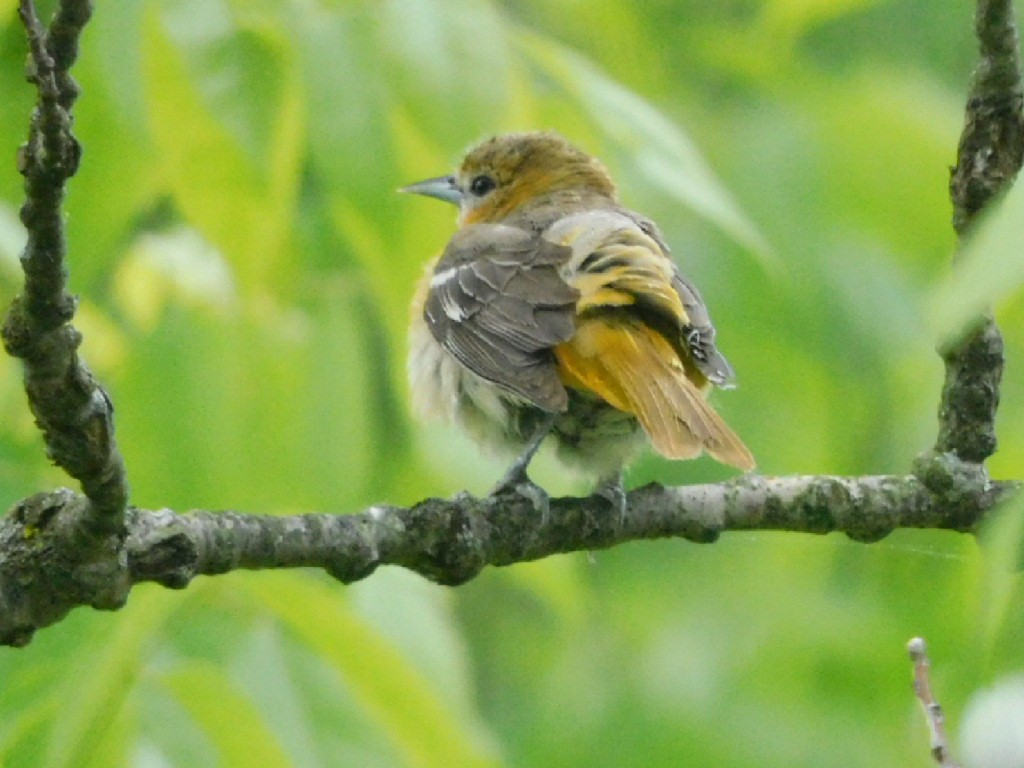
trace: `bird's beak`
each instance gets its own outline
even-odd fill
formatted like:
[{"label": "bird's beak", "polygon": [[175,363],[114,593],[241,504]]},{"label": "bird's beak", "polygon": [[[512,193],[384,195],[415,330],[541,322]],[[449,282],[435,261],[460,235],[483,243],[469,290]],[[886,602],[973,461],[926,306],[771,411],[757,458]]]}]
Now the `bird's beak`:
[{"label": "bird's beak", "polygon": [[400,188],[400,192],[416,194],[437,198],[457,205],[461,204],[463,196],[454,176],[449,175],[425,180]]}]

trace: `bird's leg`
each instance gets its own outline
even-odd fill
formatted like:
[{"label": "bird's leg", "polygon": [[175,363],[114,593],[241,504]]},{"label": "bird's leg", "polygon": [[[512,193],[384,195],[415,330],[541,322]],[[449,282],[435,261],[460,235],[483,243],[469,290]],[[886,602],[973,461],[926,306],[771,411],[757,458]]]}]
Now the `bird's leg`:
[{"label": "bird's leg", "polygon": [[489,495],[494,495],[507,490],[513,490],[518,486],[524,484],[532,484],[526,472],[527,467],[543,441],[553,428],[557,414],[547,414],[537,426],[521,454],[516,458],[503,477],[491,491]]},{"label": "bird's leg", "polygon": [[523,451],[515,460],[502,478],[492,489],[489,495],[493,496],[508,491],[513,491],[527,498],[533,503],[534,507],[542,512],[546,521],[548,506],[548,497],[545,491],[531,481],[526,472],[528,466],[544,439],[551,432],[558,414],[547,414],[535,429]]},{"label": "bird's leg", "polygon": [[626,517],[627,503],[623,482],[623,473],[620,469],[601,479],[595,489],[594,493],[608,500],[614,509],[618,511],[620,526]]}]

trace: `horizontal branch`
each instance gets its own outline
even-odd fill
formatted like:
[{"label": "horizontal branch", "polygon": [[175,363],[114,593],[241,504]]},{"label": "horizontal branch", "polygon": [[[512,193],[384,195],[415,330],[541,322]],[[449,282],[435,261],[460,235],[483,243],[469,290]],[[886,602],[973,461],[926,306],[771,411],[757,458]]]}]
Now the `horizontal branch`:
[{"label": "horizontal branch", "polygon": [[0,644],[27,644],[35,630],[56,622],[78,605],[114,610],[124,603],[133,584],[149,581],[181,589],[197,576],[219,574],[238,569],[320,567],[345,584],[362,579],[382,565],[401,565],[439,584],[458,585],[474,577],[486,566],[504,566],[565,552],[598,550],[629,541],[674,537],[713,543],[723,531],[772,530],[822,534],[840,531],[858,541],[876,541],[897,528],[931,528],[972,532],[985,513],[1018,484],[990,481],[982,467],[954,461],[944,481],[933,476],[927,486],[914,476],[797,476],[774,478],[747,476],[722,484],[668,487],[653,484],[629,492],[623,515],[604,496],[553,499],[545,511],[515,493],[477,499],[465,493],[450,500],[429,499],[408,508],[379,505],[353,516],[318,513],[283,516],[201,511],[181,514],[166,510],[128,509],[126,541],[112,534],[100,548],[83,541],[81,519],[89,502],[68,489],[33,496],[16,505],[0,526]]}]

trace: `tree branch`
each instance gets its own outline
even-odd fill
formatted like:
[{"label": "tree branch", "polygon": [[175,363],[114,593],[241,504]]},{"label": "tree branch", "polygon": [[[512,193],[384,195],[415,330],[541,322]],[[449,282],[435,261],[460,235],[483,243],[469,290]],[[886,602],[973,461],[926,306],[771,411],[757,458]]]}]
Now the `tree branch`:
[{"label": "tree branch", "polygon": [[[1012,184],[1024,159],[1024,124],[1019,49],[1012,0],[978,0],[975,25],[981,56],[967,102],[965,122],[958,149],[957,162],[951,173],[950,192],[954,210],[952,223],[962,241],[968,237],[979,212]],[[939,431],[935,453],[953,453],[965,461],[981,463],[996,451],[995,421],[1003,363],[1003,340],[991,317],[984,317],[961,341],[941,351],[947,371],[939,408]]]},{"label": "tree branch", "polygon": [[714,542],[722,531],[773,530],[823,534],[840,531],[857,541],[874,542],[897,528],[934,528],[971,532],[987,511],[1018,485],[990,482],[981,468],[937,493],[912,476],[741,478],[726,483],[665,488],[655,483],[628,493],[625,515],[603,497],[553,499],[547,514],[537,511],[532,502],[513,493],[497,497],[477,498],[464,494],[451,500],[429,499],[409,508],[378,505],[354,516],[317,513],[288,516],[265,516],[233,512],[128,510],[128,538],[122,547],[117,536],[109,536],[86,563],[73,556],[86,498],[66,489],[38,495],[20,502],[0,524],[0,644],[24,645],[35,630],[57,621],[79,604],[110,609],[122,606],[133,584],[147,581],[182,589],[196,576],[221,574],[236,569],[320,567],[345,584],[367,577],[380,565],[401,565],[441,585],[460,585],[488,566],[504,566],[566,552],[603,549],[629,541],[676,537],[704,543]]},{"label": "tree branch", "polygon": [[38,101],[32,115],[28,142],[19,149],[18,163],[27,196],[20,216],[29,236],[21,261],[25,275],[24,291],[9,308],[1,335],[8,354],[23,359],[25,387],[32,412],[43,433],[49,457],[80,482],[91,503],[80,523],[98,535],[123,531],[123,517],[129,495],[123,461],[114,441],[113,410],[110,400],[77,354],[82,335],[71,325],[77,302],[66,290],[67,272],[65,265],[66,241],[61,207],[67,181],[77,170],[82,151],[72,132],[71,108],[78,95],[78,87],[67,71],[77,56],[78,37],[93,11],[90,0],[62,0],[47,32],[43,30],[31,0],[21,0],[18,11],[27,33],[30,52],[27,78],[38,90]]},{"label": "tree branch", "polygon": [[930,665],[925,642],[922,638],[916,637],[909,641],[907,647],[913,666],[913,687],[924,712],[930,735],[930,751],[935,761],[942,768],[960,768],[955,760],[950,749],[945,727],[945,720],[942,708],[936,699],[932,690],[930,678]]}]

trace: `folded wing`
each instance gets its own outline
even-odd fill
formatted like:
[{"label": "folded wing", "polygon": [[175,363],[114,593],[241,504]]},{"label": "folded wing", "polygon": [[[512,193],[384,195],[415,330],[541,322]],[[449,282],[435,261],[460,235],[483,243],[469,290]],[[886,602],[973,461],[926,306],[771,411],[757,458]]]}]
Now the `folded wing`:
[{"label": "folded wing", "polygon": [[467,226],[454,236],[436,266],[423,314],[434,337],[458,360],[480,377],[549,412],[564,411],[568,406],[568,396],[558,374],[552,349],[573,336],[577,291],[565,282],[560,271],[571,255],[570,250],[522,229],[502,225],[480,224]]},{"label": "folded wing", "polygon": [[719,461],[746,470],[754,467],[752,455],[706,400],[703,391],[709,381],[723,386],[731,380],[731,368],[714,346],[714,330],[698,292],[684,280],[657,242],[626,217],[613,212],[593,212],[563,219],[544,235],[574,252],[563,271],[566,282],[579,292],[575,334],[554,349],[560,375],[566,385],[595,393],[617,408],[636,415],[658,452],[671,459],[691,459],[704,450]]}]

